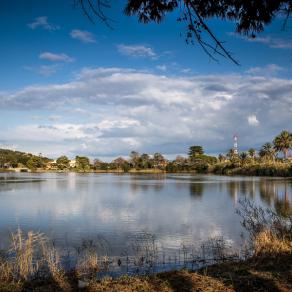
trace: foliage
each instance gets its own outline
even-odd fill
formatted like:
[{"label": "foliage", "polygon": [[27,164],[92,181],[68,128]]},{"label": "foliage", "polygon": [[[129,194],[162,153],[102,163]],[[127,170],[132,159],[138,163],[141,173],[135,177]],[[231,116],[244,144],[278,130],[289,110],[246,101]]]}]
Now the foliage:
[{"label": "foliage", "polygon": [[36,156],[32,156],[27,162],[27,167],[30,169],[34,170],[38,168],[42,168],[44,165],[44,163],[41,157]]},{"label": "foliage", "polygon": [[91,170],[90,169],[90,162],[88,157],[76,156],[75,161],[76,159],[76,169],[79,171],[83,171],[83,172]]},{"label": "foliage", "polygon": [[58,168],[62,170],[65,169],[69,168],[69,165],[70,161],[67,156],[60,156],[56,161]]},{"label": "foliage", "polygon": [[287,158],[288,152],[292,147],[292,133],[290,133],[287,131],[283,131],[277,136],[276,136],[273,142],[275,150],[277,151],[281,151],[284,153],[284,157]]},{"label": "foliage", "polygon": [[134,168],[138,168],[138,164],[139,164],[140,157],[139,153],[135,151],[131,151],[130,156],[130,161],[129,161],[132,167]]},{"label": "foliage", "polygon": [[268,142],[264,144],[261,148],[259,152],[259,156],[264,160],[270,161],[268,160],[274,160],[275,158],[275,154],[276,154],[275,150],[273,146],[270,142]]},{"label": "foliage", "polygon": [[256,205],[254,202],[248,199],[241,199],[239,202],[240,206],[237,210],[237,214],[241,216],[242,220],[242,224],[248,232],[253,246],[253,252],[257,255],[264,253],[269,254],[283,252],[292,252],[292,214],[284,217],[273,210],[269,208],[265,209]]},{"label": "foliage", "polygon": [[[238,155],[232,147],[226,155],[219,154],[218,158],[204,154],[203,146],[197,145],[189,146],[188,157],[178,156],[172,161],[166,159],[161,153],[157,152],[152,155],[145,153],[141,155],[136,151],[132,151],[128,160],[122,157],[118,157],[109,163],[96,159],[91,167],[89,158],[85,157],[76,156],[76,171],[90,171],[90,169],[100,172],[126,172],[130,171],[149,172],[149,171],[184,172],[211,173],[229,175],[286,176],[292,176],[292,166],[286,158],[286,160],[276,157],[276,151],[282,151],[285,153],[290,149],[291,135],[288,131],[282,131],[273,141],[274,145],[269,142],[265,143],[261,148],[258,157],[256,149],[251,148],[247,151],[242,151]],[[0,149],[0,168],[8,164],[10,166],[15,167],[20,164],[25,165],[32,169],[44,167],[46,163],[50,161],[49,159],[20,152]],[[69,168],[69,160],[66,156],[62,156],[57,159],[57,167],[61,170]]]},{"label": "foliage", "polygon": [[[29,153],[19,152],[21,151],[15,151],[7,149],[0,149],[0,168],[4,168],[6,165],[10,167],[18,167],[19,165],[24,166],[31,168],[29,165],[32,166],[35,164],[35,160],[38,160],[39,157]],[[50,161],[51,160],[45,157],[41,157],[42,163],[46,163]],[[35,159],[31,160],[33,157],[38,159]],[[30,161],[28,166],[28,163],[29,159]]]},{"label": "foliage", "polygon": [[254,148],[250,148],[248,151],[248,155],[251,159],[255,159],[256,155],[256,150]]},{"label": "foliage", "polygon": [[229,161],[222,163],[217,163],[214,167],[213,171],[215,174],[230,175],[238,175],[261,176],[276,176],[287,177],[292,176],[292,165],[288,163],[278,162],[269,163],[269,162],[256,162],[247,163],[241,166],[236,166]]},{"label": "foliage", "polygon": [[194,146],[189,147],[189,151],[188,154],[190,159],[196,158],[196,156],[201,155],[205,154],[204,153],[203,147],[201,146],[196,145]]}]

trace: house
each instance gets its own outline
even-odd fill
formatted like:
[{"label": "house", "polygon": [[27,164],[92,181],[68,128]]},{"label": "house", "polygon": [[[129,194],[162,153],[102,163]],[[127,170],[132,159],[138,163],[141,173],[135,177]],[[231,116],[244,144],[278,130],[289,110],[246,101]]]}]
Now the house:
[{"label": "house", "polygon": [[70,160],[69,164],[70,168],[75,168],[76,166],[76,160]]},{"label": "house", "polygon": [[54,161],[48,161],[50,162],[46,163],[45,168],[47,170],[54,170],[58,169],[57,165],[56,160],[52,160]]}]

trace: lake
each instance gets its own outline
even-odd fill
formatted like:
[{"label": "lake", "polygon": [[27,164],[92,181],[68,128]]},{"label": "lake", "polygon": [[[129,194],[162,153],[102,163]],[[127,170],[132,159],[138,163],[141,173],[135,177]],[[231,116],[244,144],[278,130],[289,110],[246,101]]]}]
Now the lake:
[{"label": "lake", "polygon": [[248,197],[261,206],[274,208],[279,212],[292,212],[292,180],[280,178],[232,177],[208,175],[174,174],[147,174],[143,175],[121,174],[105,174],[45,173],[41,174],[23,173],[19,174],[3,173],[0,176],[0,249],[7,246],[9,233],[19,227],[25,231],[33,230],[43,232],[59,246],[79,246],[84,239],[95,239],[104,242],[103,248],[107,254],[114,256],[122,254],[131,247],[132,243],[140,237],[153,235],[158,246],[165,250],[175,251],[185,246],[190,246],[201,243],[211,237],[222,236],[236,247],[240,244],[244,230],[240,223],[240,217],[235,213],[240,198]]}]

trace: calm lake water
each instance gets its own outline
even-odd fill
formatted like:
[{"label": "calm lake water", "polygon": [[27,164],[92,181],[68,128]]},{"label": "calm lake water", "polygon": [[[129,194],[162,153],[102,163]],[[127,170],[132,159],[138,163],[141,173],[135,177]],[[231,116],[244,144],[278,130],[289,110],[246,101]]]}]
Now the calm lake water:
[{"label": "calm lake water", "polygon": [[208,175],[171,174],[151,175],[77,174],[73,173],[63,174],[15,174],[1,173],[0,180],[0,248],[5,248],[9,232],[14,231],[19,227],[25,231],[31,230],[43,232],[55,241],[60,246],[65,245],[78,246],[83,239],[97,239],[105,241],[111,255],[119,255],[140,235],[150,234],[155,236],[156,242],[163,248],[167,250],[176,250],[182,247],[201,242],[213,236],[223,236],[235,245],[240,243],[243,230],[240,224],[240,219],[235,212],[240,198],[247,197],[255,201],[262,206],[275,208],[279,213],[292,212],[292,180],[277,178],[231,177]]}]

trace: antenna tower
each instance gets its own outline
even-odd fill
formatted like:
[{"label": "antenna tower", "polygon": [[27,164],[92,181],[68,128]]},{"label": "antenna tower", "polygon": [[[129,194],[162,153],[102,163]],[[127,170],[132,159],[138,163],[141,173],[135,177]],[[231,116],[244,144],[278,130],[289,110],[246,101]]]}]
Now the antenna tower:
[{"label": "antenna tower", "polygon": [[236,133],[233,137],[233,143],[234,141],[233,146],[234,154],[238,154],[238,137]]}]

